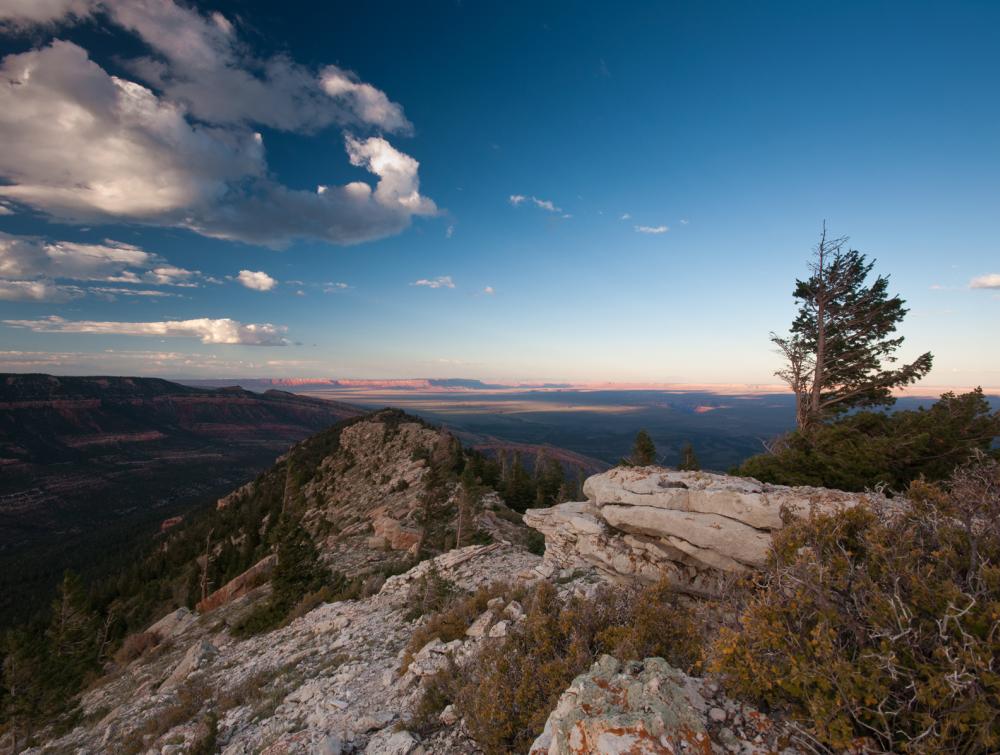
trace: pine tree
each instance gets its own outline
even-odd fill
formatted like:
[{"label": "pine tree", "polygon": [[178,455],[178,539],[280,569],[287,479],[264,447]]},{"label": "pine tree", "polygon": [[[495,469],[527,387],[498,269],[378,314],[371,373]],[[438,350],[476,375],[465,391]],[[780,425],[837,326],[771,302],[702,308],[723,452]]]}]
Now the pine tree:
[{"label": "pine tree", "polygon": [[297,521],[288,520],[279,524],[277,531],[278,543],[277,551],[278,559],[272,578],[272,604],[286,611],[291,609],[304,595],[317,590],[327,581],[329,575],[319,558],[318,552],[310,536]]},{"label": "pine tree", "polygon": [[631,463],[638,466],[646,466],[655,464],[656,460],[656,447],[650,435],[645,429],[641,429],[637,434],[634,441],[630,458]]},{"label": "pine tree", "polygon": [[99,633],[97,613],[90,608],[81,578],[75,573],[67,571],[59,588],[58,595],[52,604],[52,616],[47,634],[53,653],[63,659],[65,663],[87,667],[96,662]]},{"label": "pine tree", "polygon": [[888,295],[888,277],[879,275],[869,286],[867,280],[874,266],[861,252],[847,248],[847,237],[829,239],[824,225],[807,281],[797,280],[794,296],[800,305],[788,337],[770,336],[786,359],[786,365],[774,374],[789,384],[796,396],[796,418],[799,429],[807,429],[827,419],[857,407],[890,405],[893,401],[891,389],[916,382],[931,370],[932,356],[928,351],[911,363],[894,368],[895,353],[905,339],[893,335],[907,312],[902,298]]},{"label": "pine tree", "polygon": [[699,471],[701,467],[693,448],[691,442],[685,442],[681,449],[680,456],[680,461],[676,469],[683,471]]}]

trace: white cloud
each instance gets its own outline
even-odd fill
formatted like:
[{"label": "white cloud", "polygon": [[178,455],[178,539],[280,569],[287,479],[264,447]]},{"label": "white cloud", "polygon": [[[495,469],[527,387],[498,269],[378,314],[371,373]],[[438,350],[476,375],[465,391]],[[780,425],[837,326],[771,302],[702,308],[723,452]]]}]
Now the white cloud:
[{"label": "white cloud", "polygon": [[0,5],[0,27],[6,26],[21,28],[42,24],[53,24],[68,18],[83,18],[91,14],[95,9],[96,3],[91,0],[4,0]]},{"label": "white cloud", "polygon": [[494,295],[495,291],[493,287],[491,286],[487,286],[483,289],[483,293],[487,295]]},{"label": "white cloud", "polygon": [[1000,289],[1000,273],[990,273],[975,278],[970,281],[969,287],[975,289]]},{"label": "white cloud", "polygon": [[690,221],[686,218],[682,218],[679,222],[683,225],[688,225]]},{"label": "white cloud", "polygon": [[620,217],[620,219],[624,221],[627,220],[631,219],[631,214],[627,212],[624,212]]},{"label": "white cloud", "polygon": [[378,177],[375,187],[359,181],[314,192],[293,190],[275,181],[268,172],[262,138],[249,126],[250,122],[304,132],[331,123],[381,126],[387,130],[403,130],[405,119],[347,71],[326,69],[331,79],[352,84],[334,98],[321,89],[318,78],[283,57],[265,60],[262,80],[239,68],[243,63],[230,27],[218,16],[209,19],[167,1],[138,0],[109,6],[109,12],[122,25],[139,33],[166,61],[133,61],[132,69],[159,88],[163,95],[132,81],[108,74],[74,43],[56,40],[47,47],[5,57],[0,66],[0,80],[11,82],[0,89],[0,199],[32,207],[65,222],[133,222],[189,229],[207,236],[282,247],[297,237],[347,244],[383,237],[405,230],[413,216],[435,214],[434,202],[419,194],[418,162],[379,137],[345,137],[349,161]]},{"label": "white cloud", "polygon": [[435,289],[442,288],[448,288],[452,289],[456,287],[451,277],[452,276],[441,276],[431,279],[420,279],[410,284],[411,286],[426,287]]},{"label": "white cloud", "polygon": [[654,226],[636,225],[633,229],[637,232],[647,234],[661,234],[666,233],[670,229],[664,225]]},{"label": "white cloud", "polygon": [[121,296],[148,298],[178,297],[180,294],[158,290],[146,289],[133,289],[121,287],[89,287],[87,291],[96,294],[112,299]]},{"label": "white cloud", "polygon": [[[518,206],[525,202],[530,202],[540,209],[555,213],[560,213],[563,211],[550,200],[543,200],[533,196],[529,196],[514,194],[509,197],[509,202],[514,206]],[[567,215],[566,217],[571,217]]]},{"label": "white cloud", "polygon": [[31,320],[2,320],[3,324],[13,327],[26,328],[34,332],[126,335],[133,336],[186,337],[199,339],[206,344],[233,344],[271,346],[285,345],[286,340],[283,336],[287,328],[268,323],[260,324],[246,324],[228,318],[216,319],[204,318],[147,322],[72,321],[56,316]]},{"label": "white cloud", "polygon": [[0,299],[61,301],[83,295],[87,291],[108,293],[94,287],[85,290],[75,286],[55,285],[53,279],[135,284],[142,283],[181,287],[199,286],[200,273],[167,264],[158,256],[133,245],[106,239],[102,244],[62,241],[46,242],[35,237],[17,236],[0,232]]},{"label": "white cloud", "polygon": [[170,0],[4,0],[0,12],[0,23],[22,27],[77,19],[103,11],[105,19],[139,36],[157,56],[123,61],[132,73],[161,91],[173,101],[181,104],[200,120],[218,124],[255,123],[290,131],[314,131],[329,125],[372,125],[387,131],[407,132],[413,129],[399,104],[391,102],[383,92],[359,79],[354,73],[331,65],[316,71],[299,64],[283,53],[265,58],[254,57],[238,36],[234,24],[218,11],[205,15]]},{"label": "white cloud", "polygon": [[76,286],[66,286],[58,285],[52,281],[43,279],[39,280],[0,280],[0,301],[34,301],[61,302],[84,295],[84,291]]},{"label": "white cloud", "polygon": [[328,282],[323,285],[323,293],[334,293],[352,288],[347,283],[341,282]]},{"label": "white cloud", "polygon": [[445,233],[445,237],[449,239],[453,237],[454,232],[455,228],[454,224],[449,224],[446,229]]},{"label": "white cloud", "polygon": [[277,285],[278,281],[263,271],[259,271],[241,270],[236,278],[238,282],[247,288],[258,291],[270,291]]},{"label": "white cloud", "polygon": [[340,99],[348,103],[351,110],[364,122],[377,125],[389,131],[397,131],[408,132],[412,130],[412,124],[404,116],[401,106],[390,101],[384,93],[369,84],[360,81],[356,74],[331,65],[322,70],[320,80],[323,91],[335,99]]},{"label": "white cloud", "polygon": [[0,278],[30,278],[43,276],[81,280],[96,280],[111,281],[131,270],[133,275],[138,276],[134,271],[152,267],[159,261],[158,257],[136,246],[107,239],[101,244],[62,241],[44,242],[35,237],[14,235],[0,232]]}]

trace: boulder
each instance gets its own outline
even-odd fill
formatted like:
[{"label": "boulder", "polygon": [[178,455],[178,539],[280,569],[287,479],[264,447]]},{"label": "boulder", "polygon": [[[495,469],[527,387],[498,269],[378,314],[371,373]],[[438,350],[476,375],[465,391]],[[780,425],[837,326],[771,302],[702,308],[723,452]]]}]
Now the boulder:
[{"label": "boulder", "polygon": [[623,665],[606,654],[600,658],[587,673],[577,677],[563,694],[548,719],[543,732],[532,745],[529,755],[577,755],[581,753],[626,753],[638,755],[685,752],[712,755],[712,745],[704,720],[705,701],[698,694],[695,682],[657,657]]},{"label": "boulder", "polygon": [[583,486],[588,501],[563,503],[546,509],[529,509],[524,516],[525,523],[545,534],[546,552],[538,574],[551,574],[561,570],[588,567],[618,581],[654,582],[666,576],[677,589],[697,595],[716,595],[727,575],[759,567],[765,564],[774,533],[784,525],[784,515],[803,516],[815,511],[826,513],[857,505],[886,505],[882,496],[850,493],[819,488],[770,485],[751,479],[701,472],[682,472],[653,467],[625,467],[590,477]]},{"label": "boulder", "polygon": [[368,755],[422,755],[424,751],[415,737],[409,732],[404,730],[392,731],[388,729],[384,729],[373,736],[369,741],[364,751]]},{"label": "boulder", "polygon": [[171,638],[182,633],[188,628],[197,620],[197,616],[185,607],[181,607],[166,615],[150,626],[147,631],[157,636],[161,641]]},{"label": "boulder", "polygon": [[376,517],[372,523],[374,535],[371,539],[373,541],[377,540],[393,550],[406,551],[419,543],[422,537],[422,529],[405,525],[396,519],[383,514]]},{"label": "boulder", "polygon": [[207,666],[218,654],[217,648],[206,639],[202,638],[191,646],[180,661],[160,687],[161,692],[171,690],[185,682],[192,673]]},{"label": "boulder", "polygon": [[720,696],[714,683],[686,675],[660,658],[648,658],[640,662],[623,663],[605,654],[584,674],[577,677],[563,694],[548,718],[543,732],[532,745],[529,755],[580,755],[588,753],[643,755],[688,753],[706,755],[728,751],[750,755],[796,755],[801,751],[785,747],[788,731],[758,711]]}]

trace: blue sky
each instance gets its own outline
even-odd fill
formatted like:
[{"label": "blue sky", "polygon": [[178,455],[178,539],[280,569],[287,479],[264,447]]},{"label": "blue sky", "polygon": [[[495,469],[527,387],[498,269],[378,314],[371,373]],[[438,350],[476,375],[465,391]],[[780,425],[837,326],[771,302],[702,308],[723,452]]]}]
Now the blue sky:
[{"label": "blue sky", "polygon": [[931,385],[1000,385],[1000,249],[994,224],[1000,213],[1000,5],[986,2],[910,3],[368,3],[358,4],[57,0],[43,6],[0,0],[5,88],[0,98],[0,302],[0,369],[198,376],[474,377],[515,380],[771,383],[778,363],[767,334],[786,329],[794,310],[790,293],[824,221],[872,256],[910,306],[903,357],[935,352]]}]

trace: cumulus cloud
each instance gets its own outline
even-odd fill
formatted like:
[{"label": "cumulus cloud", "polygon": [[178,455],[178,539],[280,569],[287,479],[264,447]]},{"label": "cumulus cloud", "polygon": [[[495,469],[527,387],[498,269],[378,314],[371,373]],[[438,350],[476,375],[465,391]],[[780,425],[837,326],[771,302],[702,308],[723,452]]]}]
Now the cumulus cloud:
[{"label": "cumulus cloud", "polygon": [[426,287],[435,289],[442,288],[448,288],[452,289],[456,287],[451,277],[452,276],[441,276],[431,279],[420,279],[410,284],[411,286]]},{"label": "cumulus cloud", "polygon": [[494,295],[495,291],[493,287],[491,286],[488,286],[484,287],[483,292],[486,295]]},{"label": "cumulus cloud", "polygon": [[278,281],[263,271],[259,271],[241,270],[235,279],[245,287],[253,290],[262,291],[270,291],[277,285]]},{"label": "cumulus cloud", "polygon": [[[514,206],[518,206],[526,202],[529,202],[539,208],[554,213],[560,213],[563,211],[551,201],[540,199],[534,196],[530,196],[516,194],[509,196],[509,202]],[[563,217],[570,217],[568,214]]]},{"label": "cumulus cloud", "polygon": [[969,287],[975,289],[1000,289],[1000,273],[990,273],[975,278],[970,281]]},{"label": "cumulus cloud", "polygon": [[156,89],[105,72],[78,44],[57,40],[45,47],[5,57],[0,65],[0,174],[0,200],[35,208],[58,220],[73,222],[132,222],[189,229],[203,235],[280,247],[299,237],[347,245],[398,233],[408,226],[413,216],[436,214],[436,205],[419,193],[418,162],[379,136],[361,138],[348,134],[344,142],[350,162],[378,177],[374,187],[362,180],[313,192],[290,189],[273,179],[267,168],[263,140],[252,124],[308,133],[328,125],[377,127],[384,131],[405,131],[410,127],[399,106],[349,72],[333,66],[314,73],[281,56],[262,61],[247,58],[231,24],[221,15],[204,16],[167,0],[139,0],[103,6],[111,19],[138,34],[159,56],[126,63],[133,74]]},{"label": "cumulus cloud", "polygon": [[634,226],[634,230],[639,233],[650,234],[661,234],[666,233],[670,229],[664,225],[655,226],[637,225]]},{"label": "cumulus cloud", "polygon": [[624,212],[620,217],[620,219],[624,221],[627,220],[631,219],[631,214],[627,212]]},{"label": "cumulus cloud", "polygon": [[391,101],[381,90],[360,80],[353,72],[331,65],[315,71],[282,54],[264,58],[255,57],[240,39],[233,23],[218,11],[205,15],[170,0],[5,0],[0,10],[0,21],[19,26],[74,20],[98,13],[111,22],[139,36],[156,55],[123,61],[134,75],[163,92],[170,99],[185,106],[198,119],[216,124],[255,123],[289,131],[314,131],[329,125],[373,125],[385,131],[406,132],[413,130],[400,105]]},{"label": "cumulus cloud", "polygon": [[272,346],[284,345],[286,341],[283,335],[288,328],[267,323],[259,324],[245,324],[229,318],[215,319],[205,318],[148,322],[78,321],[72,321],[56,316],[30,320],[3,320],[3,324],[14,327],[26,328],[34,332],[92,334],[198,338],[204,344],[230,344]]}]

